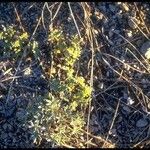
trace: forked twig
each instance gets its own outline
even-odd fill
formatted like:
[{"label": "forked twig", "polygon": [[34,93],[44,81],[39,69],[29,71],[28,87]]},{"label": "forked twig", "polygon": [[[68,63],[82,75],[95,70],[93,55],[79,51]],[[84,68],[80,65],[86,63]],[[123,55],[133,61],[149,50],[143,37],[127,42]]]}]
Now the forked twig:
[{"label": "forked twig", "polygon": [[72,10],[70,4],[70,2],[68,2],[68,6],[72,17],[76,28],[78,33],[79,37],[82,38],[81,35],[79,28],[76,21]]}]

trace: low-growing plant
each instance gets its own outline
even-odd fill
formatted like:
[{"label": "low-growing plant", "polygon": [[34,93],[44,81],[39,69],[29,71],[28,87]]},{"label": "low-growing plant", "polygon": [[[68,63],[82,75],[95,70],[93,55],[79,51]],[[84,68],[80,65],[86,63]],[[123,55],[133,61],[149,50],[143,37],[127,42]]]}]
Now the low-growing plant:
[{"label": "low-growing plant", "polygon": [[52,69],[56,71],[51,71],[49,82],[50,84],[50,90],[48,94],[40,101],[33,106],[29,107],[30,113],[30,118],[33,122],[33,123],[36,128],[35,135],[39,135],[36,137],[42,137],[48,140],[54,141],[57,145],[61,146],[66,145],[78,147],[82,147],[84,144],[80,142],[83,136],[83,134],[81,130],[85,125],[84,115],[86,107],[91,99],[91,92],[92,90],[83,77],[75,75],[75,63],[79,58],[81,54],[81,46],[80,40],[77,35],[73,36],[70,40],[65,39],[64,35],[60,29],[54,29],[49,36],[49,42],[51,42],[53,46],[53,53],[52,51],[53,59],[53,63]]},{"label": "low-growing plant", "polygon": [[[34,102],[29,105],[27,109],[28,113],[28,118],[24,121],[28,126],[33,128],[33,138],[36,143],[44,138],[50,140],[54,142],[60,146],[64,145],[77,146],[77,145],[82,147],[83,143],[80,142],[83,135],[81,129],[85,126],[84,114],[87,106],[91,98],[91,92],[92,90],[83,77],[76,75],[76,69],[75,65],[80,57],[81,53],[81,42],[77,35],[73,35],[71,39],[67,39],[63,33],[61,29],[54,29],[49,35],[49,41],[53,46],[52,57],[53,59],[52,66],[49,66],[51,71],[50,70],[49,77],[50,91],[44,96],[37,95],[35,103]],[[21,55],[23,51],[25,46],[28,46],[28,52],[34,55],[35,59],[39,58],[39,52],[38,43],[34,39],[29,42],[29,36],[27,32],[23,33],[21,31],[17,31],[12,25],[7,27],[3,26],[3,28],[0,32],[0,40],[2,43],[0,52],[2,56],[13,59],[17,62],[17,57]]]},{"label": "low-growing plant", "polygon": [[0,32],[1,49],[0,52],[1,56],[14,59],[16,60],[17,57],[21,55],[23,51],[25,46],[28,44],[28,48],[30,52],[30,53],[35,54],[33,55],[37,58],[38,57],[37,55],[38,51],[37,46],[38,48],[38,43],[34,40],[33,40],[30,42],[28,42],[29,38],[29,36],[27,32],[23,32],[19,30],[18,30],[13,26],[6,26],[6,27],[2,25],[2,30]]}]

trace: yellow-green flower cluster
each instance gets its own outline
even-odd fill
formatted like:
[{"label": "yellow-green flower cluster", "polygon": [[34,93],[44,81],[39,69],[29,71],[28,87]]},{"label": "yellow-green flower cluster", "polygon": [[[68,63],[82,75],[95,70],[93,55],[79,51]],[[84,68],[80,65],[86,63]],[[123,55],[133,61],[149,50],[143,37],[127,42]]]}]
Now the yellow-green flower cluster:
[{"label": "yellow-green flower cluster", "polygon": [[22,47],[24,43],[28,38],[28,36],[27,32],[23,33],[20,32],[15,30],[13,26],[7,26],[9,27],[4,27],[2,31],[0,33],[0,40],[3,40],[4,44],[4,50],[9,51],[11,50],[12,51],[16,53],[20,52],[22,49]]},{"label": "yellow-green flower cluster", "polygon": [[0,31],[0,39],[3,43],[2,50],[0,54],[3,56],[5,55],[5,56],[9,57],[9,55],[12,59],[15,58],[15,60],[17,56],[23,52],[24,48],[28,44],[29,51],[33,54],[36,58],[39,57],[38,44],[37,42],[33,40],[30,42],[28,42],[29,36],[27,32],[22,32],[18,30],[14,29],[16,28],[12,26],[7,26],[6,28],[4,25],[2,31]]}]

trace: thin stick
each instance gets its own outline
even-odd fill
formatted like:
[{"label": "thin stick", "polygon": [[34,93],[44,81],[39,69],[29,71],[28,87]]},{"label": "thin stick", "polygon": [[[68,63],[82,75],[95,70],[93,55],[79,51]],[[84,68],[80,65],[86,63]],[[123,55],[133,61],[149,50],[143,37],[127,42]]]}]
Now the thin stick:
[{"label": "thin stick", "polygon": [[113,58],[125,65],[126,65],[132,69],[140,73],[148,74],[150,73],[145,73],[133,67],[127,63],[124,62],[119,59],[120,58],[115,57],[112,55],[106,53],[102,53],[102,55],[108,56]]},{"label": "thin stick", "polygon": [[118,102],[114,116],[109,130],[107,135],[106,140],[103,145],[102,148],[104,147],[109,137],[110,132],[114,124],[114,122],[116,118],[118,110],[120,104],[120,100],[119,98]]},{"label": "thin stick", "polygon": [[[84,11],[85,17],[86,27],[87,25],[86,31],[88,32],[86,32],[88,39],[90,43],[92,55],[91,58],[91,69],[90,82],[90,86],[93,90],[93,75],[94,59],[94,43],[93,36],[93,32],[92,28],[93,29],[91,25],[91,21],[92,22],[89,17],[88,13],[85,7],[85,5],[88,5],[85,3],[80,4],[82,5]],[[88,134],[89,132],[89,124],[90,120],[91,108],[91,102],[90,100],[88,110],[88,115],[87,128],[87,132]],[[87,141],[89,141],[89,135],[87,134]],[[89,145],[87,142],[87,147],[88,149]],[[92,92],[92,96],[93,98],[93,94]]]},{"label": "thin stick", "polygon": [[46,2],[45,2],[43,7],[42,10],[41,17],[42,15],[42,23],[45,30],[46,30],[45,24],[44,21],[44,10],[46,6]]},{"label": "thin stick", "polygon": [[[62,2],[61,2],[58,7],[53,17],[52,16],[52,11],[48,9],[50,13],[51,19],[50,18],[51,22],[49,26],[50,32],[53,28],[53,21],[57,15],[62,5]],[[47,4],[47,9],[48,7],[48,2]],[[54,7],[53,5],[52,9]]]},{"label": "thin stick", "polygon": [[58,7],[52,19],[50,20],[53,21],[54,20],[58,13],[62,5],[62,2],[61,2]]},{"label": "thin stick", "polygon": [[20,76],[15,76],[11,77],[1,80],[0,83],[13,79],[16,79],[22,77]]},{"label": "thin stick", "polygon": [[82,38],[80,33],[79,28],[76,21],[73,13],[70,5],[70,2],[68,2],[69,9],[74,22],[76,28],[78,33],[79,37]]},{"label": "thin stick", "polygon": [[107,141],[101,137],[100,136],[96,136],[90,133],[85,131],[82,129],[81,131],[86,134],[87,134],[93,138],[94,138],[100,141],[101,142],[105,142],[107,144],[112,146],[113,148],[114,146],[114,144],[110,143],[112,142]]},{"label": "thin stick", "polygon": [[20,24],[20,26],[23,32],[25,32],[25,30],[23,26],[20,18],[17,10],[14,4],[15,3],[12,3],[17,17],[17,20]]}]

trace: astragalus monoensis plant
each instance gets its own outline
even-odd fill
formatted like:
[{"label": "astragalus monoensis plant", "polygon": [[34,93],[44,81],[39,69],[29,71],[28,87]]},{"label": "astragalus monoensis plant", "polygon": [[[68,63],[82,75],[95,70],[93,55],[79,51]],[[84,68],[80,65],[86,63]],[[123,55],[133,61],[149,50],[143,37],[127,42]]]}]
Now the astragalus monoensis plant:
[{"label": "astragalus monoensis plant", "polygon": [[52,56],[52,60],[51,65],[48,72],[49,76],[50,91],[43,97],[39,97],[35,105],[29,108],[30,112],[30,120],[33,122],[35,131],[35,141],[39,139],[45,138],[45,139],[54,141],[58,146],[79,147],[84,147],[84,143],[82,143],[83,139],[83,134],[82,130],[86,123],[84,119],[85,117],[85,111],[89,102],[91,99],[91,94],[92,90],[90,86],[85,81],[84,77],[76,75],[75,65],[76,61],[80,58],[81,52],[80,40],[77,35],[73,36],[70,40],[66,41],[65,37],[60,29],[54,29],[49,35],[49,42],[53,45]]}]

